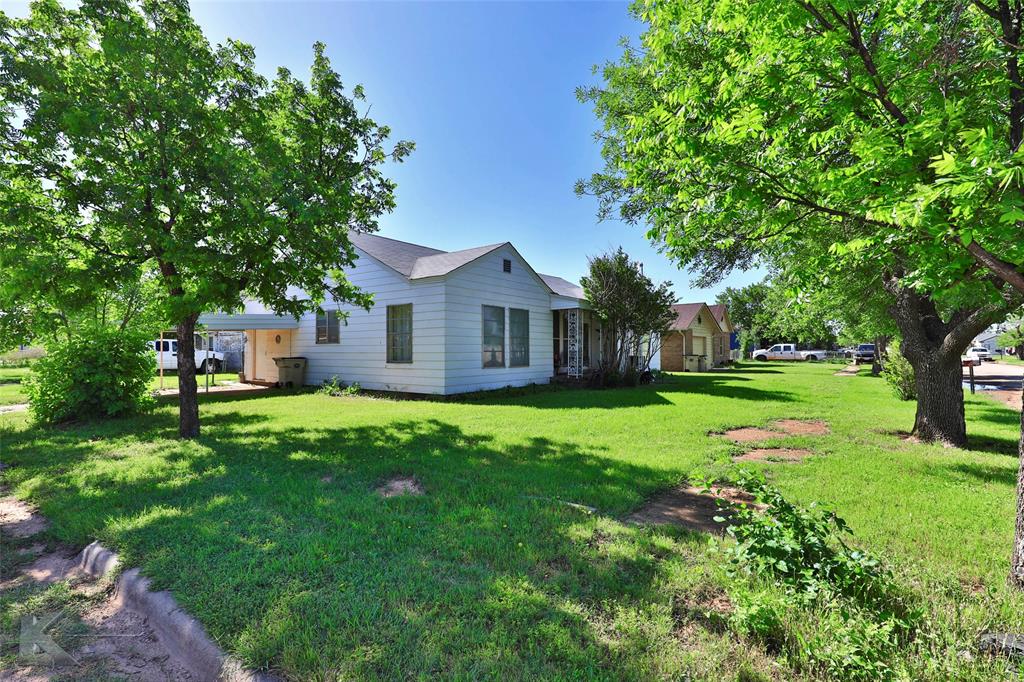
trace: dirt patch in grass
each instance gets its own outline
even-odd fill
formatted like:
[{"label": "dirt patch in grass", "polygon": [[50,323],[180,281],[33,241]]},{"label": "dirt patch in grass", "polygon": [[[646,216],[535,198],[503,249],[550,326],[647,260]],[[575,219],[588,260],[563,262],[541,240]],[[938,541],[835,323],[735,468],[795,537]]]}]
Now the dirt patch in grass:
[{"label": "dirt patch in grass", "polygon": [[733,458],[735,462],[750,461],[772,461],[795,462],[799,461],[814,454],[812,451],[804,449],[778,448],[756,448]]},{"label": "dirt patch in grass", "polygon": [[741,427],[743,428],[732,429],[720,434],[714,434],[723,436],[737,443],[756,442],[778,437],[782,434],[778,432],[760,428],[750,427]]},{"label": "dirt patch in grass", "polygon": [[1015,390],[994,390],[992,391],[982,391],[981,394],[1004,404],[1017,411],[1022,411],[1022,395],[1021,391]]},{"label": "dirt patch in grass", "polygon": [[699,486],[682,485],[657,495],[625,519],[628,523],[659,525],[676,525],[690,530],[715,534],[724,534],[726,524],[714,521],[715,516],[728,516],[727,511],[718,506],[717,500],[722,500],[727,502],[753,504],[753,497],[746,492],[735,488],[716,487],[706,494]]},{"label": "dirt patch in grass", "polygon": [[847,377],[856,376],[860,370],[860,366],[856,364],[849,364],[839,371],[834,373],[835,376],[843,376]]},{"label": "dirt patch in grass", "polygon": [[424,495],[425,491],[421,484],[415,477],[409,476],[399,476],[389,479],[376,489],[376,492],[383,497],[387,498],[404,495]]},{"label": "dirt patch in grass", "polygon": [[12,496],[0,497],[0,531],[16,538],[25,538],[36,534],[46,529],[47,525],[46,519],[25,503]]},{"label": "dirt patch in grass", "polygon": [[[20,682],[78,679],[129,679],[136,682],[159,682],[196,679],[161,643],[143,615],[127,609],[118,597],[110,579],[94,578],[79,566],[77,553],[64,546],[49,546],[31,537],[47,527],[46,520],[25,503],[12,497],[4,497],[0,502],[0,531],[5,551],[12,551],[22,562],[6,569],[0,583],[0,596],[4,597],[8,607],[28,611],[30,601],[43,599],[46,613],[59,611],[63,615],[46,631],[76,661],[53,665],[25,665],[14,660],[8,668],[0,668],[0,680],[16,680]],[[17,631],[7,631],[0,634],[14,637],[16,642]],[[66,583],[66,589],[57,583]]]},{"label": "dirt patch in grass", "polygon": [[789,435],[825,435],[830,433],[830,428],[826,422],[819,420],[809,420],[781,419],[773,422],[773,426]]}]

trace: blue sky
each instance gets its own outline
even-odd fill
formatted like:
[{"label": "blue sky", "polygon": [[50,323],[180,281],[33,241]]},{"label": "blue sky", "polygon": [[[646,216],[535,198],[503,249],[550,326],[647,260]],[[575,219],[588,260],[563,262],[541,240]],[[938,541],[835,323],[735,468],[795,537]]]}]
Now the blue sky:
[{"label": "blue sky", "polygon": [[713,291],[690,289],[689,278],[645,240],[642,229],[616,221],[597,222],[595,200],[574,195],[573,182],[602,167],[598,148],[591,135],[598,125],[589,106],[577,102],[574,88],[597,80],[590,67],[618,56],[620,36],[637,37],[642,27],[629,16],[626,2],[256,2],[192,0],[193,13],[212,42],[232,37],[254,45],[260,70],[271,77],[279,64],[304,77],[308,72],[313,41],[324,41],[333,65],[348,86],[363,83],[373,118],[392,127],[394,137],[414,140],[418,148],[405,163],[390,169],[398,185],[398,209],[381,220],[382,235],[450,250],[510,240],[538,271],[577,280],[586,270],[588,256],[622,245],[656,280],[671,280],[681,301],[709,300],[725,285],[741,285],[760,278],[762,273],[736,273]]}]

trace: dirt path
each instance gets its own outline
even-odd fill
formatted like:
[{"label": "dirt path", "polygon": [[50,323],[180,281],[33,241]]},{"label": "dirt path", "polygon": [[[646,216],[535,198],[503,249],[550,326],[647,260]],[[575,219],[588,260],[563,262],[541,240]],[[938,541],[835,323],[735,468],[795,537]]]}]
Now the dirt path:
[{"label": "dirt path", "polygon": [[1020,390],[994,390],[992,391],[982,391],[978,394],[986,396],[1002,403],[1017,411],[1022,411],[1022,394]]},{"label": "dirt path", "polygon": [[[171,656],[142,615],[124,607],[110,579],[95,579],[78,566],[76,550],[51,541],[46,535],[47,522],[38,512],[16,498],[0,496],[0,594],[9,599],[15,623],[24,615],[36,615],[30,609],[30,603],[44,601],[46,612],[62,614],[46,632],[73,659],[54,665],[27,665],[19,660],[0,670],[0,679],[22,682],[67,679],[124,679],[142,682],[188,681],[197,679]],[[19,631],[1,633],[18,639]]]}]

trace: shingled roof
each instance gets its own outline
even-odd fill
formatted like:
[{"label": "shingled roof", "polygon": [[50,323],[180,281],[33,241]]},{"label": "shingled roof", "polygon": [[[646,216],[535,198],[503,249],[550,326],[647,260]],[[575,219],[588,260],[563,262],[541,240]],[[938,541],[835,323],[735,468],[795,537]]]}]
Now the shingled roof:
[{"label": "shingled roof", "polygon": [[706,303],[701,302],[693,303],[675,304],[671,307],[675,310],[677,317],[670,327],[671,330],[684,330],[690,327],[702,309],[707,309],[710,314],[711,318],[715,320],[717,326],[721,329],[717,319],[714,313]]},{"label": "shingled roof", "polygon": [[[367,233],[350,232],[350,239],[354,245],[377,260],[411,280],[443,276],[497,249],[507,245],[514,249],[509,242],[488,245],[450,252]],[[580,294],[561,294],[583,298],[582,289],[560,278],[553,278],[564,284],[563,288],[574,287]],[[549,276],[540,276],[544,283],[553,291],[556,291],[547,280]]]},{"label": "shingled roof", "polygon": [[444,275],[506,244],[501,243],[451,252],[444,252],[434,255],[417,258],[409,279],[417,279]]},{"label": "shingled roof", "polygon": [[446,253],[444,251],[375,235],[350,231],[349,236],[353,244],[384,264],[407,277],[411,276],[417,259]]},{"label": "shingled roof", "polygon": [[579,299],[585,299],[586,295],[584,289],[579,285],[557,276],[542,274],[538,274],[541,278],[555,294],[562,296]]}]

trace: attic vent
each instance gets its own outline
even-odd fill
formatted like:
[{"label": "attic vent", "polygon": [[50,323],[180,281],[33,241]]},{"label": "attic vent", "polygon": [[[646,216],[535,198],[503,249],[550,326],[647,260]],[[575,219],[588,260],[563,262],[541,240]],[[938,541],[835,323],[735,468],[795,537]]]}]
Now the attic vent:
[{"label": "attic vent", "polygon": [[512,264],[510,259],[503,259],[503,271],[506,273],[511,273],[511,268]]},{"label": "attic vent", "polygon": [[701,316],[699,314],[697,317],[697,321],[698,325],[702,324]]}]

